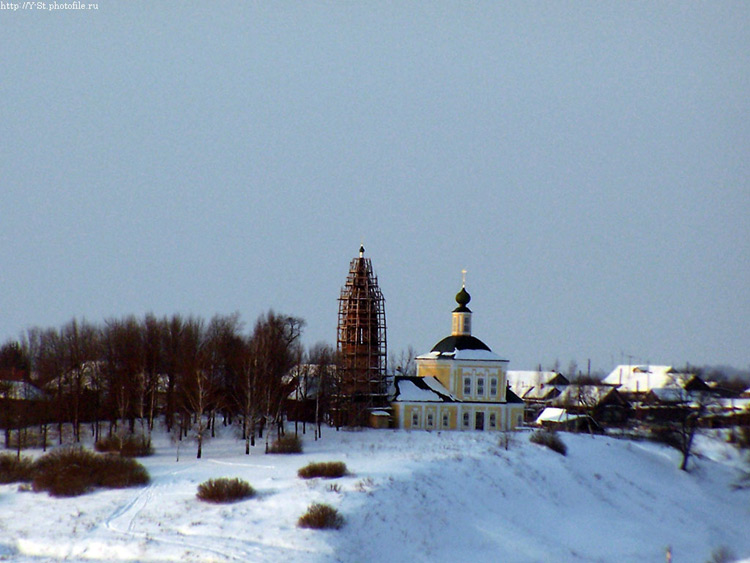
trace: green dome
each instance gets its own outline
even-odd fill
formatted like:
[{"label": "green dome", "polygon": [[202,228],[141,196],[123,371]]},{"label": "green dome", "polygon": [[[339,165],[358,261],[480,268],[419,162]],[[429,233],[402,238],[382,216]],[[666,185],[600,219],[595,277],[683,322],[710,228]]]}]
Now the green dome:
[{"label": "green dome", "polygon": [[459,293],[457,293],[455,299],[457,303],[461,306],[467,306],[471,299],[470,295],[463,286]]},{"label": "green dome", "polygon": [[453,312],[470,312],[470,310],[467,306],[471,299],[470,295],[463,286],[459,293],[457,293],[455,299],[459,306]]}]

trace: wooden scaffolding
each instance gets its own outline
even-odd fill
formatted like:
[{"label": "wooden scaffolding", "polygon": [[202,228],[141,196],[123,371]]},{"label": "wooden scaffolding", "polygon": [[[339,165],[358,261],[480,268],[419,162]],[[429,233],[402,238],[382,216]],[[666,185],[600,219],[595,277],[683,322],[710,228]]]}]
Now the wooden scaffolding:
[{"label": "wooden scaffolding", "polygon": [[336,425],[360,426],[368,424],[369,414],[373,409],[387,407],[387,351],[385,301],[372,268],[370,259],[364,257],[364,248],[360,247],[359,257],[352,259],[347,279],[339,298],[337,345],[339,359],[332,413]]}]

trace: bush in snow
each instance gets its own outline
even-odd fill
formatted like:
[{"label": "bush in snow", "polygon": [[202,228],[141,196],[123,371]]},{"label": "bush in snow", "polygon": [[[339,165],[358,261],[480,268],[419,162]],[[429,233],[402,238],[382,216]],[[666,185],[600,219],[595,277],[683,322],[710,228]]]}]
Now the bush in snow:
[{"label": "bush in snow", "polygon": [[308,479],[319,477],[330,478],[336,478],[344,476],[347,472],[346,465],[342,462],[313,462],[299,469],[298,474],[299,478]]},{"label": "bush in snow", "polygon": [[531,434],[530,439],[531,442],[537,444],[542,445],[564,456],[567,454],[567,447],[555,431],[543,430],[539,430]]},{"label": "bush in snow", "polygon": [[143,457],[153,455],[154,451],[145,436],[129,436],[124,439],[120,437],[112,435],[107,438],[97,441],[95,445],[95,449],[100,452],[117,453],[125,457]]},{"label": "bush in snow", "polygon": [[278,438],[276,441],[275,440],[269,448],[268,453],[276,453],[289,454],[302,453],[302,442],[296,435],[289,435]]},{"label": "bush in snow", "polygon": [[199,485],[197,495],[196,495],[199,500],[216,503],[228,503],[240,501],[255,496],[255,491],[252,486],[245,481],[238,478],[231,479],[227,478],[220,478],[216,479],[211,479]]},{"label": "bush in snow", "polygon": [[34,465],[31,459],[26,457],[19,457],[14,454],[9,454],[0,454],[0,484],[20,482],[31,482],[33,478],[33,469]]},{"label": "bush in snow", "polygon": [[99,455],[81,448],[63,448],[45,455],[34,464],[34,477],[32,485],[34,491],[48,491],[51,496],[76,496],[87,492],[97,487],[120,488],[149,483],[150,478],[146,469],[133,459],[109,455]]},{"label": "bush in snow", "polygon": [[303,528],[320,529],[338,529],[342,527],[344,523],[344,519],[336,509],[327,504],[313,503],[308,509],[305,514],[301,516],[298,522],[298,526]]}]

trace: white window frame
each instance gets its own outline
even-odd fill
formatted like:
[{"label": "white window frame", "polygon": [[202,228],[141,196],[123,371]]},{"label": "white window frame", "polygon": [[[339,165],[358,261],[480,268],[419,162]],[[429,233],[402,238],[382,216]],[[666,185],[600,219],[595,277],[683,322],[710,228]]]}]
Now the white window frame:
[{"label": "white window frame", "polygon": [[462,422],[463,428],[469,429],[471,426],[471,413],[467,411],[464,411],[462,417]]},{"label": "white window frame", "polygon": [[419,414],[420,414],[418,410],[412,410],[411,417],[411,422],[412,420],[411,427],[414,428],[419,428]]},{"label": "white window frame", "polygon": [[495,397],[495,399],[498,395],[498,378],[496,377],[491,377],[490,380],[490,397]]},{"label": "white window frame", "polygon": [[485,387],[485,380],[483,376],[479,376],[476,380],[476,387],[477,385],[476,393],[477,397],[484,397]]},{"label": "white window frame", "polygon": [[441,421],[443,429],[444,428],[449,428],[450,426],[450,415],[448,411],[442,413]]},{"label": "white window frame", "polygon": [[430,429],[434,427],[434,414],[431,410],[426,413],[426,428],[430,428]]},{"label": "white window frame", "polygon": [[[463,395],[467,397],[471,396],[472,386],[472,380],[471,376],[464,375],[463,380]],[[467,392],[467,388],[468,386],[468,390]]]},{"label": "white window frame", "polygon": [[489,414],[489,428],[492,429],[496,429],[497,427],[497,417],[496,413],[493,412]]}]

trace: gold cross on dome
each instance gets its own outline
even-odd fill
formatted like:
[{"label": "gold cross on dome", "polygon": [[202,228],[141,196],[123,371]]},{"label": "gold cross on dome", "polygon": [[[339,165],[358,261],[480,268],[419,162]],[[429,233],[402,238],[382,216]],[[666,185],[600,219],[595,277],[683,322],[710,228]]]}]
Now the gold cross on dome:
[{"label": "gold cross on dome", "polygon": [[466,275],[467,271],[466,269],[462,269],[462,286],[465,287],[466,279]]}]

